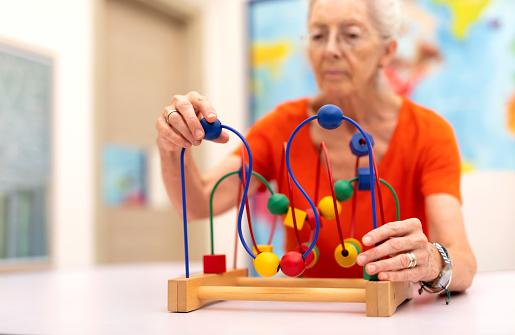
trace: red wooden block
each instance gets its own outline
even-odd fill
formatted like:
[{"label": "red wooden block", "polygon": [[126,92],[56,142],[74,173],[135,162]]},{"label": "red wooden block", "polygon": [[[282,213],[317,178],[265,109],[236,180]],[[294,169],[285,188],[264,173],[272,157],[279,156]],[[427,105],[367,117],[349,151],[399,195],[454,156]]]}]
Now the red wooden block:
[{"label": "red wooden block", "polygon": [[203,257],[203,261],[204,273],[222,273],[226,272],[226,255],[224,254],[220,254],[218,255],[204,255]]}]

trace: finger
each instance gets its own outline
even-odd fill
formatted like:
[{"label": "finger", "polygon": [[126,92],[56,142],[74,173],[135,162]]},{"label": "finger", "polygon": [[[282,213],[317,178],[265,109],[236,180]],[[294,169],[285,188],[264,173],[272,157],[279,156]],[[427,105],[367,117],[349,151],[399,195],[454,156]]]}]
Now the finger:
[{"label": "finger", "polygon": [[395,281],[407,281],[416,282],[420,280],[423,276],[424,271],[422,267],[417,267],[410,269],[405,269],[400,271],[396,271],[380,272],[378,275],[378,279],[384,281],[384,280]]},{"label": "finger", "polygon": [[211,123],[217,120],[217,115],[216,111],[212,105],[207,97],[202,96],[196,92],[192,92],[190,93],[191,97],[190,102],[193,104],[197,112],[200,112],[206,120],[207,121]]},{"label": "finger", "polygon": [[386,272],[396,270],[402,270],[407,268],[410,264],[410,259],[406,252],[398,255],[394,257],[372,262],[366,265],[366,272],[371,275],[376,274],[380,272]]},{"label": "finger", "polygon": [[357,259],[359,265],[364,265],[366,264],[387,256],[399,254],[405,251],[412,250],[414,249],[412,243],[410,243],[410,239],[405,237],[401,238],[392,238],[385,242],[373,248],[361,253],[360,254]]},{"label": "finger", "polygon": [[196,113],[196,111],[194,107],[189,99],[193,99],[190,97],[184,98],[181,96],[175,96],[172,100],[171,106],[174,106],[174,109],[178,110],[187,125],[188,130],[192,135],[195,139],[200,140],[204,137],[204,132]]},{"label": "finger", "polygon": [[376,244],[386,240],[389,238],[396,237],[405,236],[415,231],[421,231],[422,227],[420,221],[417,219],[409,219],[402,221],[396,221],[388,223],[378,228],[373,230],[368,233],[363,237],[362,241],[365,246],[368,246]]},{"label": "finger", "polygon": [[169,126],[170,127],[177,133],[184,137],[187,140],[192,144],[194,145],[198,145],[202,142],[199,140],[194,138],[183,117],[180,113],[176,112],[178,113],[172,113],[168,116]]},{"label": "finger", "polygon": [[222,132],[218,138],[212,141],[212,142],[219,143],[227,143],[229,140],[229,134],[227,132],[223,131]]},{"label": "finger", "polygon": [[159,118],[156,124],[156,127],[158,131],[158,135],[161,142],[164,146],[170,150],[175,150],[178,148],[186,148],[191,147],[192,144],[187,140],[180,134],[173,130],[173,128],[168,125],[164,119]]}]

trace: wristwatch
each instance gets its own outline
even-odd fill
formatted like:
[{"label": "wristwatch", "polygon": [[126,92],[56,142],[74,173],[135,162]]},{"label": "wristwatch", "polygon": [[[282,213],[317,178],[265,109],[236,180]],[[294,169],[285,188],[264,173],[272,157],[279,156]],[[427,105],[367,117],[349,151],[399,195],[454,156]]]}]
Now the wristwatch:
[{"label": "wristwatch", "polygon": [[437,249],[440,253],[445,263],[444,267],[437,276],[434,281],[430,282],[420,282],[421,286],[419,290],[419,294],[421,294],[423,290],[429,293],[433,294],[437,294],[441,293],[445,291],[449,297],[446,302],[448,305],[450,298],[450,292],[447,290],[451,282],[453,269],[447,250],[439,243],[432,243]]}]

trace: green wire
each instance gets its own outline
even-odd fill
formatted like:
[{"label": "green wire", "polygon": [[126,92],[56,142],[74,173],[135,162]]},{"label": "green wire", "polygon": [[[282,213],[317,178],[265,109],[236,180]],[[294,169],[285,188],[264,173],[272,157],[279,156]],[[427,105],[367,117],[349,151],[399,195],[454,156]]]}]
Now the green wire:
[{"label": "green wire", "polygon": [[[214,242],[213,221],[213,209],[212,205],[214,194],[215,191],[220,183],[226,178],[237,173],[239,173],[239,170],[228,173],[220,178],[213,188],[213,189],[210,196],[210,222],[211,254],[214,255]],[[264,177],[263,177],[259,174],[253,171],[252,170],[252,175],[257,177],[265,184],[272,195],[274,194],[274,193],[271,187]]]},{"label": "green wire", "polygon": [[[395,200],[396,206],[396,215],[397,221],[400,221],[400,210],[399,201],[397,196],[396,193],[391,185],[382,179],[380,177],[380,182],[387,186],[393,195]],[[355,177],[351,179],[350,178],[349,183],[351,183],[358,180],[358,177]]]}]

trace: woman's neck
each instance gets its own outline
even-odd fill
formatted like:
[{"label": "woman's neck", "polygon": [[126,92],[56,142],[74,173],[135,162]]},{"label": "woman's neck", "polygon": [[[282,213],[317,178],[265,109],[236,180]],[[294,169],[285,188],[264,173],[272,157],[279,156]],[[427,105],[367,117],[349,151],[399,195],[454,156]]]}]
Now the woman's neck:
[{"label": "woman's neck", "polygon": [[375,82],[359,92],[345,96],[327,96],[322,93],[311,100],[312,113],[316,113],[320,107],[326,104],[333,104],[341,108],[344,115],[352,119],[363,126],[375,124],[374,123],[387,121],[397,117],[402,101],[398,95],[394,93],[389,84],[382,81],[387,79],[380,75]]}]

